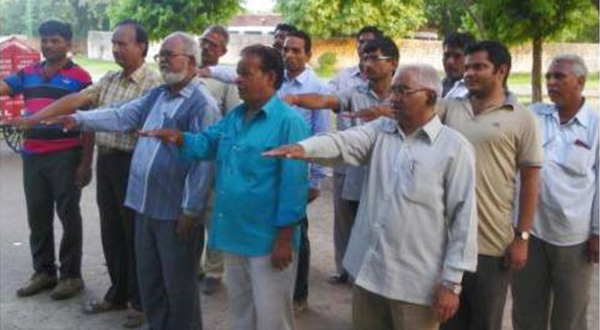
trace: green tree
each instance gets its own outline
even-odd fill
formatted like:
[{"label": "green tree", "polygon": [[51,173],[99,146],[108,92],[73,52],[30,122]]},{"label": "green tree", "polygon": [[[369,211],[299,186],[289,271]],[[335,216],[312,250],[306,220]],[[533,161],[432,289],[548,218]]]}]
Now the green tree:
[{"label": "green tree", "polygon": [[51,18],[57,18],[72,24],[76,40],[86,39],[88,30],[101,29],[109,29],[109,24],[106,9],[112,0],[0,0],[0,16],[1,20],[0,31],[1,34],[25,34],[29,36],[33,36],[37,34],[37,26],[44,21]]},{"label": "green tree", "polygon": [[365,25],[376,25],[387,34],[393,37],[403,37],[416,30],[426,22],[424,9],[424,0],[396,0],[362,1],[340,0],[277,0],[277,8],[282,14],[286,22],[293,24],[315,36],[326,37],[349,36]]},{"label": "green tree", "polygon": [[142,22],[147,29],[151,39],[157,40],[177,30],[193,33],[198,33],[203,31],[208,25],[218,23],[227,23],[240,9],[240,0],[196,0],[192,1],[188,0],[118,0],[109,7],[109,14],[112,25],[123,19],[130,18]]},{"label": "green tree", "polygon": [[542,101],[542,92],[541,83],[543,43],[548,40],[556,39],[567,31],[571,31],[586,21],[581,19],[586,16],[589,23],[590,10],[597,19],[597,11],[590,0],[479,0],[475,1],[467,0],[461,0],[469,11],[470,27],[481,37],[496,39],[510,45],[531,42],[533,50],[532,81],[532,102]]}]

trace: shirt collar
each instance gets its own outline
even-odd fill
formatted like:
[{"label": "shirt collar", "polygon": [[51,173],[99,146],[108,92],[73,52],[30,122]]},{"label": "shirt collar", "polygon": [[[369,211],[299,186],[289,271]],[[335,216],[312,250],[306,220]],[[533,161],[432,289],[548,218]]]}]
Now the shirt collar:
[{"label": "shirt collar", "polygon": [[[262,107],[260,112],[264,113],[265,116],[270,116],[278,112],[279,109],[278,109],[281,105],[281,100],[277,95],[277,93],[274,93],[271,97]],[[241,108],[241,113],[245,113],[247,111],[248,107],[246,103],[240,104]]]},{"label": "shirt collar", "polygon": [[199,78],[196,75],[195,77],[191,79],[185,87],[176,93],[172,93],[166,84],[163,86],[166,92],[168,92],[171,97],[177,97],[179,96],[184,98],[188,98],[192,96],[194,92],[198,87],[201,83]]},{"label": "shirt collar", "polygon": [[[137,84],[139,84],[143,82],[143,81],[146,77],[149,69],[147,64],[143,63],[140,67],[133,72],[128,78],[130,80]],[[123,78],[124,76],[123,71],[121,71],[121,77]]]},{"label": "shirt collar", "polygon": [[304,85],[308,80],[310,78],[308,73],[308,69],[306,67],[299,75],[291,79],[289,78],[287,69],[285,72],[284,77],[286,81],[292,83],[292,82],[296,82],[301,85]]},{"label": "shirt collar", "polygon": [[[581,107],[578,111],[576,115],[567,123],[567,125],[574,122],[577,123],[585,128],[588,128],[590,124],[590,113],[593,113],[595,111],[592,106],[591,106],[584,97],[584,101]],[[543,108],[540,112],[544,113],[544,114],[553,116],[558,123],[560,123],[560,118],[558,113],[558,109],[555,104],[552,104]]]},{"label": "shirt collar", "polygon": [[[76,64],[72,61],[73,60],[69,58],[67,62],[60,68],[60,70],[64,70],[72,68]],[[44,61],[38,62],[37,67],[39,69],[43,69],[47,61],[45,59]]]},{"label": "shirt collar", "polygon": [[[430,120],[417,131],[415,136],[422,135],[427,137],[429,144],[433,143],[437,137],[443,125],[442,124],[438,116],[434,115]],[[389,133],[398,133],[404,138],[404,134],[398,126],[396,121],[390,118],[383,118],[382,126],[381,126],[383,130]]]},{"label": "shirt collar", "polygon": [[360,70],[358,65],[349,69],[349,72],[350,76],[357,76],[361,78],[362,78],[362,74]]}]

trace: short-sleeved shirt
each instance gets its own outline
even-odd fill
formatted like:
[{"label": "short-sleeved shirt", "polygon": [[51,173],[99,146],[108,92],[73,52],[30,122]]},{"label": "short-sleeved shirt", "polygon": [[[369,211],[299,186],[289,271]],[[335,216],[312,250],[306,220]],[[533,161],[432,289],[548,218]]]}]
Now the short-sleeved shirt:
[{"label": "short-sleeved shirt", "polygon": [[[122,70],[108,72],[96,83],[88,87],[81,92],[91,99],[93,108],[113,106],[126,101],[140,97],[147,91],[160,85],[163,81],[158,74],[151,70],[147,64],[143,65],[127,77],[124,75]],[[100,147],[111,148],[129,152],[133,151],[136,142],[136,138],[132,133],[120,132],[96,132],[96,144]]]},{"label": "short-sleeved shirt", "polygon": [[542,150],[540,132],[534,114],[519,103],[512,94],[508,94],[503,105],[486,110],[478,115],[474,115],[469,99],[442,100],[437,109],[440,117],[445,124],[463,134],[474,146],[476,154],[476,190],[479,225],[479,254],[491,256],[502,256],[514,237],[512,223],[515,198],[515,179],[519,169],[525,167],[542,167]]},{"label": "short-sleeved shirt", "polygon": [[[335,93],[338,99],[339,105],[339,114],[346,112],[356,112],[371,106],[380,105],[384,100],[379,98],[375,92],[371,89],[369,84],[361,84],[351,88],[347,89]],[[354,166],[346,164],[335,166],[334,172],[339,173],[345,173],[345,178],[341,193],[341,198],[345,200],[355,201],[359,201],[361,196],[365,174],[365,166]],[[358,118],[347,118],[350,126],[346,128],[362,125],[365,122]]]},{"label": "short-sleeved shirt", "polygon": [[[9,76],[4,79],[12,91],[13,95],[22,93],[25,101],[25,116],[29,116],[34,114],[55,101],[69,94],[78,92],[90,85],[92,80],[88,72],[69,60],[53,77],[46,77],[44,69],[45,62],[40,62],[24,68],[17,73]],[[80,131],[63,132],[62,127],[55,125],[38,125],[24,132],[23,150],[24,154],[46,154],[74,148],[80,146]]]}]

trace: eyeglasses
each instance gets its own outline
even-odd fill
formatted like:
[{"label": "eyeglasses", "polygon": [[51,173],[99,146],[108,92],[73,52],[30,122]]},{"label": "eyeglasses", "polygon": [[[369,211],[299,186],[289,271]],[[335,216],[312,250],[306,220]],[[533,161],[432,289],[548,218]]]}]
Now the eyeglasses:
[{"label": "eyeglasses", "polygon": [[401,97],[406,97],[415,93],[422,91],[430,91],[430,89],[424,88],[420,88],[412,89],[405,87],[407,86],[399,85],[393,85],[391,88],[391,92],[396,95],[403,96]]},{"label": "eyeglasses", "polygon": [[188,54],[178,53],[166,52],[162,52],[160,53],[155,55],[154,58],[155,61],[158,62],[163,58],[169,61],[173,58],[177,56],[192,56]]},{"label": "eyeglasses", "polygon": [[388,59],[392,59],[392,57],[388,56],[379,55],[375,54],[366,54],[362,56],[363,60],[363,61],[367,62],[368,61],[375,61]]}]

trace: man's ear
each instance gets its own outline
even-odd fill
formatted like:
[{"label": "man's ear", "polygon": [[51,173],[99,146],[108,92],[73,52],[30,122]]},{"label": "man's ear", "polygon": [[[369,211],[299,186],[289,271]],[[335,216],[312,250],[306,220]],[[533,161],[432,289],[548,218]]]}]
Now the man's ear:
[{"label": "man's ear", "polygon": [[310,51],[306,53],[307,58],[306,61],[307,62],[309,62],[312,56],[312,52]]},{"label": "man's ear", "polygon": [[427,95],[427,99],[426,103],[428,106],[432,106],[435,105],[437,99],[437,95],[431,92],[428,92]]}]

